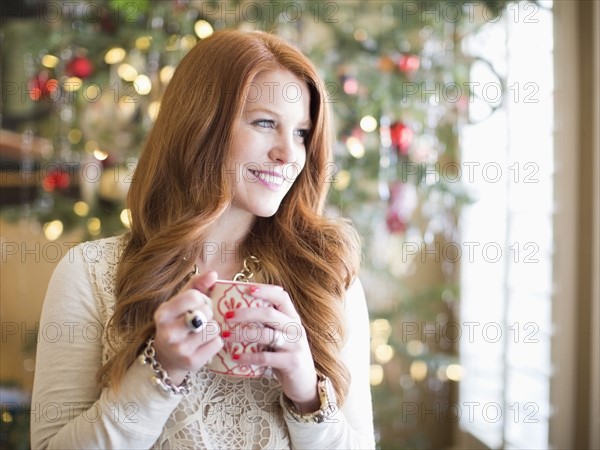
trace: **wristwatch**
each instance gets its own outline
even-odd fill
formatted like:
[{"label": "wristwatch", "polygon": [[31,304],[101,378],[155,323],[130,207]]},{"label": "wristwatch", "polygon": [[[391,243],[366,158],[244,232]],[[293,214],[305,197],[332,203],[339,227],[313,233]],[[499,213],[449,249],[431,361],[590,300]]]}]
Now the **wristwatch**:
[{"label": "wristwatch", "polygon": [[294,403],[282,393],[282,402],[285,409],[290,416],[298,422],[309,423],[321,423],[332,417],[338,410],[335,393],[331,382],[329,378],[317,372],[317,376],[318,380],[317,384],[317,388],[320,401],[320,408],[316,411],[311,413],[303,414],[300,413]]}]

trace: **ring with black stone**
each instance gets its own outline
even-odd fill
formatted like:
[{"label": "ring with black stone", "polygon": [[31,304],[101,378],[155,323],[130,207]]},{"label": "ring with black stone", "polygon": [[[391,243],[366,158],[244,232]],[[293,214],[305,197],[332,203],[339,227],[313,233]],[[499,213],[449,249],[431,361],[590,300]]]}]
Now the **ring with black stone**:
[{"label": "ring with black stone", "polygon": [[200,331],[202,327],[207,321],[207,317],[202,312],[198,310],[192,311],[187,311],[185,315],[185,322],[190,330],[196,333]]}]

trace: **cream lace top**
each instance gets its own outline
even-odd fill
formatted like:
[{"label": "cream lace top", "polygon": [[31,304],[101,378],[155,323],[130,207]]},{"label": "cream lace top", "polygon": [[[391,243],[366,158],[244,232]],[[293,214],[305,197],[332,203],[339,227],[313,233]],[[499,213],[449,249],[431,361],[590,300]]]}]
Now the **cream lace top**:
[{"label": "cream lace top", "polygon": [[283,410],[280,401],[281,387],[270,371],[260,378],[247,379],[220,375],[202,369],[193,374],[193,390],[188,396],[166,397],[150,380],[152,373],[149,367],[134,363],[127,372],[118,391],[98,385],[95,380],[96,371],[111,355],[103,331],[114,310],[116,270],[124,243],[122,236],[85,243],[71,249],[55,269],[47,291],[40,323],[32,404],[31,425],[32,448],[111,448],[218,449],[357,448],[374,448],[373,426],[369,380],[369,345],[368,314],[359,281],[349,289],[346,301],[346,315],[349,326],[349,337],[341,356],[352,374],[352,382],[347,400],[337,414],[322,424],[299,423]]}]

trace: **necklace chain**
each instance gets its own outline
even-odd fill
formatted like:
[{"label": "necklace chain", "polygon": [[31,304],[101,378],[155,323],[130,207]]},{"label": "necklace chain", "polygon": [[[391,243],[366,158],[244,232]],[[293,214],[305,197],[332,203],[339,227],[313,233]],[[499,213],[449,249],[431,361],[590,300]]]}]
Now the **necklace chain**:
[{"label": "necklace chain", "polygon": [[252,255],[247,258],[244,258],[242,271],[241,271],[234,276],[233,281],[238,281],[249,282],[256,272],[260,271],[260,260]]},{"label": "necklace chain", "polygon": [[[256,256],[251,255],[243,260],[243,266],[242,270],[233,277],[233,281],[249,282],[251,278],[253,278],[256,272],[260,271],[260,261]],[[194,270],[189,274],[188,278],[199,273],[199,268],[197,264],[194,265]]]}]

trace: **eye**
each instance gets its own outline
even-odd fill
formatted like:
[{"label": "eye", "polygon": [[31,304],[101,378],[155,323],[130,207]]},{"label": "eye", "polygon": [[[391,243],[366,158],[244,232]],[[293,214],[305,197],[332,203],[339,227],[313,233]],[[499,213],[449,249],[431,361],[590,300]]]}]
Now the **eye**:
[{"label": "eye", "polygon": [[301,137],[299,138],[305,139],[307,136],[309,132],[309,130],[307,129],[300,129],[295,131],[296,136]]},{"label": "eye", "polygon": [[268,119],[261,119],[253,122],[253,124],[263,128],[269,128],[274,129],[275,127],[275,121]]}]

